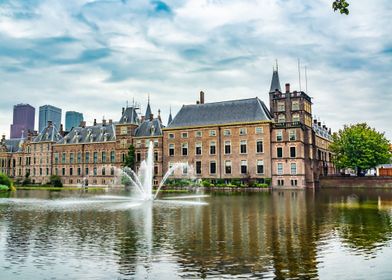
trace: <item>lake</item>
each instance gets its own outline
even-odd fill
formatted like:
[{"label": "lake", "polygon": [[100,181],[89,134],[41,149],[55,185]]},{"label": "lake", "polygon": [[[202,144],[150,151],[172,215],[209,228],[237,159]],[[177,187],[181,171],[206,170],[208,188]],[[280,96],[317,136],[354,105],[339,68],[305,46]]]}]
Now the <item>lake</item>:
[{"label": "lake", "polygon": [[61,191],[19,191],[9,194],[0,194],[0,279],[234,279],[392,279],[392,190],[380,189],[322,189],[302,191],[269,191],[257,193],[207,193],[207,197],[186,198],[187,194],[165,194],[155,203],[142,203],[128,198],[125,193],[117,191],[101,192]]}]

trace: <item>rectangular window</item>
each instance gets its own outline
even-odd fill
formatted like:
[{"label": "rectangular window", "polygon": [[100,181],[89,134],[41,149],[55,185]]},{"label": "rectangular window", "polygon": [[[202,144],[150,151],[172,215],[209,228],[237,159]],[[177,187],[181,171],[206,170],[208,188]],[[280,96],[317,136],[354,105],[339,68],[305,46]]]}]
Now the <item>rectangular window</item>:
[{"label": "rectangular window", "polygon": [[239,135],[246,135],[247,133],[247,129],[245,128],[240,128],[239,133]]},{"label": "rectangular window", "polygon": [[96,176],[97,176],[97,169],[95,166],[93,169],[93,175]]},{"label": "rectangular window", "polygon": [[186,132],[182,132],[181,134],[181,138],[188,138],[188,133]]},{"label": "rectangular window", "polygon": [[202,131],[196,131],[195,133],[195,137],[202,137]]},{"label": "rectangular window", "polygon": [[174,139],[175,138],[175,134],[173,133],[169,133],[168,136],[169,139]]},{"label": "rectangular window", "polygon": [[173,144],[169,144],[169,156],[174,156],[175,154],[175,145]]},{"label": "rectangular window", "polygon": [[232,166],[231,161],[227,160],[229,161],[225,161],[225,174],[231,174],[232,172]]},{"label": "rectangular window", "polygon": [[279,114],[278,119],[278,123],[283,123],[287,120],[285,120],[285,115],[283,114]]},{"label": "rectangular window", "polygon": [[299,110],[299,101],[292,101],[292,110],[294,111],[295,110]]},{"label": "rectangular window", "polygon": [[291,175],[296,175],[297,173],[296,163],[291,163]]},{"label": "rectangular window", "polygon": [[240,153],[242,154],[246,154],[247,152],[247,141],[245,140],[241,140],[240,143]]},{"label": "rectangular window", "polygon": [[128,130],[126,126],[122,126],[120,132],[121,135],[126,135],[128,132]]},{"label": "rectangular window", "polygon": [[93,154],[93,162],[96,163],[98,162],[98,154],[99,153],[95,152]]},{"label": "rectangular window", "polygon": [[65,168],[62,168],[62,176],[65,176]]},{"label": "rectangular window", "polygon": [[81,170],[80,166],[77,170],[77,175],[80,176],[81,176]]},{"label": "rectangular window", "polygon": [[66,163],[66,153],[62,153],[62,162],[63,164]]},{"label": "rectangular window", "polygon": [[195,150],[195,154],[197,155],[201,155],[202,153],[202,144],[203,143],[199,142],[197,144],[196,142]]},{"label": "rectangular window", "polygon": [[182,166],[182,173],[183,175],[187,175],[188,173],[188,165],[186,164]]},{"label": "rectangular window", "polygon": [[296,139],[296,130],[293,129],[289,131],[289,140],[291,141],[295,141]]},{"label": "rectangular window", "polygon": [[182,154],[183,156],[187,156],[188,154],[188,143],[182,143]]},{"label": "rectangular window", "polygon": [[216,130],[210,130],[209,132],[209,136],[216,136]]},{"label": "rectangular window", "polygon": [[115,161],[115,151],[111,151],[110,155],[110,159],[113,164]]},{"label": "rectangular window", "polygon": [[257,160],[257,173],[259,174],[263,174],[264,172],[264,164],[263,160]]},{"label": "rectangular window", "polygon": [[158,152],[155,151],[154,154],[154,161],[158,161],[159,156]]},{"label": "rectangular window", "polygon": [[293,186],[297,186],[298,183],[296,179],[292,180],[291,181],[291,185]]},{"label": "rectangular window", "polygon": [[88,176],[89,174],[89,168],[85,168],[85,175]]},{"label": "rectangular window", "polygon": [[283,156],[283,148],[281,147],[277,147],[277,156],[278,158],[282,158]]},{"label": "rectangular window", "polygon": [[215,141],[211,141],[210,144],[210,155],[212,155],[216,154],[216,143]]},{"label": "rectangular window", "polygon": [[82,159],[82,153],[80,152],[78,152],[77,157],[77,163],[81,163]]},{"label": "rectangular window", "polygon": [[153,144],[154,142],[154,146],[156,149],[159,145],[159,141],[156,139],[154,139]]},{"label": "rectangular window", "polygon": [[231,154],[231,142],[229,141],[225,141],[225,145],[224,150],[225,148],[225,154]]},{"label": "rectangular window", "polygon": [[285,103],[283,102],[278,102],[278,112],[282,112],[285,111]]},{"label": "rectangular window", "polygon": [[101,171],[103,176],[107,175],[106,174],[106,171],[105,167],[102,167],[102,171]]},{"label": "rectangular window", "polygon": [[58,164],[59,160],[59,154],[58,153],[54,153],[54,160],[55,164]]},{"label": "rectangular window", "polygon": [[55,168],[55,175],[58,175],[58,168]]},{"label": "rectangular window", "polygon": [[201,174],[201,161],[196,161],[196,174]]},{"label": "rectangular window", "polygon": [[113,166],[112,168],[111,166],[110,172],[111,176],[114,176],[115,171]]},{"label": "rectangular window", "polygon": [[106,163],[106,153],[104,150],[101,155],[102,159],[102,162],[105,163]]},{"label": "rectangular window", "polygon": [[141,140],[137,140],[136,143],[136,148],[141,148]]},{"label": "rectangular window", "polygon": [[277,182],[278,182],[278,186],[283,186],[284,184],[284,180],[280,179],[278,179]]},{"label": "rectangular window", "polygon": [[211,161],[210,164],[210,174],[216,174],[216,162],[215,161]]},{"label": "rectangular window", "polygon": [[73,176],[73,170],[72,166],[69,170],[69,175],[72,176]]},{"label": "rectangular window", "polygon": [[297,114],[293,114],[292,117],[292,122],[300,122],[300,118],[299,114],[295,113]]},{"label": "rectangular window", "polygon": [[296,147],[290,147],[290,156],[291,158],[295,158],[296,156]]},{"label": "rectangular window", "polygon": [[258,134],[262,134],[263,132],[263,127],[256,127],[255,129],[255,133]]},{"label": "rectangular window", "polygon": [[224,132],[224,136],[230,136],[231,134],[231,130],[229,129],[225,129]]},{"label": "rectangular window", "polygon": [[277,171],[278,175],[282,175],[283,173],[283,163],[277,163]]},{"label": "rectangular window", "polygon": [[89,162],[90,154],[91,153],[87,152],[85,154],[85,162],[88,163]]},{"label": "rectangular window", "polygon": [[276,132],[276,140],[278,141],[282,141],[283,139],[283,134],[281,130],[277,131]]},{"label": "rectangular window", "polygon": [[256,143],[256,152],[259,153],[263,153],[263,140],[257,140]]},{"label": "rectangular window", "polygon": [[247,174],[247,161],[245,160],[241,160],[241,174]]},{"label": "rectangular window", "polygon": [[136,154],[136,162],[140,162],[141,160],[141,153],[139,152],[137,153]]},{"label": "rectangular window", "polygon": [[154,168],[154,175],[158,175],[159,171],[159,169],[158,165],[155,165]]}]

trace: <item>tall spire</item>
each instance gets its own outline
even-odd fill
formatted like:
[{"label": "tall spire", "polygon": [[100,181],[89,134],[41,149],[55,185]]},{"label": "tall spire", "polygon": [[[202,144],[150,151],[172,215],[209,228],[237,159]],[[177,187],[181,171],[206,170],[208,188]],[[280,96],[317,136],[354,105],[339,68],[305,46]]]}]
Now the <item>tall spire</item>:
[{"label": "tall spire", "polygon": [[170,105],[170,112],[168,120],[168,124],[169,126],[172,121],[171,107]]},{"label": "tall spire", "polygon": [[275,92],[275,91],[277,88],[280,92],[281,90],[279,78],[278,69],[278,63],[276,59],[276,70],[273,66],[273,73],[271,83],[270,92]]},{"label": "tall spire", "polygon": [[145,117],[147,119],[149,118],[151,114],[150,101],[150,95],[148,95],[148,102],[146,110]]}]

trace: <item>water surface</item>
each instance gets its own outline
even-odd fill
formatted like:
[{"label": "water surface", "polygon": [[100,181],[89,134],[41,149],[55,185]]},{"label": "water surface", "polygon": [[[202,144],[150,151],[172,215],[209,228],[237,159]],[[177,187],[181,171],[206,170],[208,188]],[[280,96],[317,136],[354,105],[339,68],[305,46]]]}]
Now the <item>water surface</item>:
[{"label": "water surface", "polygon": [[143,204],[127,198],[118,193],[83,193],[75,191],[50,192],[46,191],[21,191],[0,197],[0,279],[231,279],[235,278],[292,279],[392,279],[392,190],[342,190],[330,189],[317,191],[278,191],[248,194],[211,193],[208,197],[200,196],[196,198],[181,197],[177,194],[171,199],[166,195],[159,202]]}]

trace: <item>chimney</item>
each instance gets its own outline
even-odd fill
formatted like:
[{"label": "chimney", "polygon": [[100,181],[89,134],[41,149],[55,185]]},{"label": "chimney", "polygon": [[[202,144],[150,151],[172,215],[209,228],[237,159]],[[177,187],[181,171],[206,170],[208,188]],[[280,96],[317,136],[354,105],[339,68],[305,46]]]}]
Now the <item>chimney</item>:
[{"label": "chimney", "polygon": [[290,84],[288,83],[286,83],[285,86],[286,93],[289,93],[290,91]]},{"label": "chimney", "polygon": [[322,126],[324,130],[327,130],[327,128],[325,124]]},{"label": "chimney", "polygon": [[109,125],[112,125],[113,122],[112,119],[107,120],[109,121]]},{"label": "chimney", "polygon": [[5,141],[5,137],[6,137],[4,133],[2,136],[2,138],[1,142],[3,143]]},{"label": "chimney", "polygon": [[50,127],[52,126],[52,121],[50,119],[47,123],[47,126]]},{"label": "chimney", "polygon": [[80,127],[85,128],[86,124],[86,122],[85,121],[81,121],[79,125]]},{"label": "chimney", "polygon": [[197,99],[196,104],[200,104],[200,101],[198,100]]},{"label": "chimney", "polygon": [[328,130],[329,135],[330,134],[331,135],[332,134],[331,129],[330,127]]},{"label": "chimney", "polygon": [[106,126],[106,119],[103,119],[102,121],[102,125],[105,126]]},{"label": "chimney", "polygon": [[317,119],[314,119],[313,122],[316,126],[317,124]]},{"label": "chimney", "polygon": [[122,107],[122,116],[124,113],[125,109],[126,108]]},{"label": "chimney", "polygon": [[96,126],[97,124],[96,119],[94,119],[94,121],[93,125]]},{"label": "chimney", "polygon": [[150,113],[149,120],[152,121],[153,120],[153,116],[155,115],[151,114]]},{"label": "chimney", "polygon": [[319,122],[317,123],[320,128],[321,126],[321,122]]},{"label": "chimney", "polygon": [[202,91],[200,91],[200,104],[204,104],[204,92]]}]

